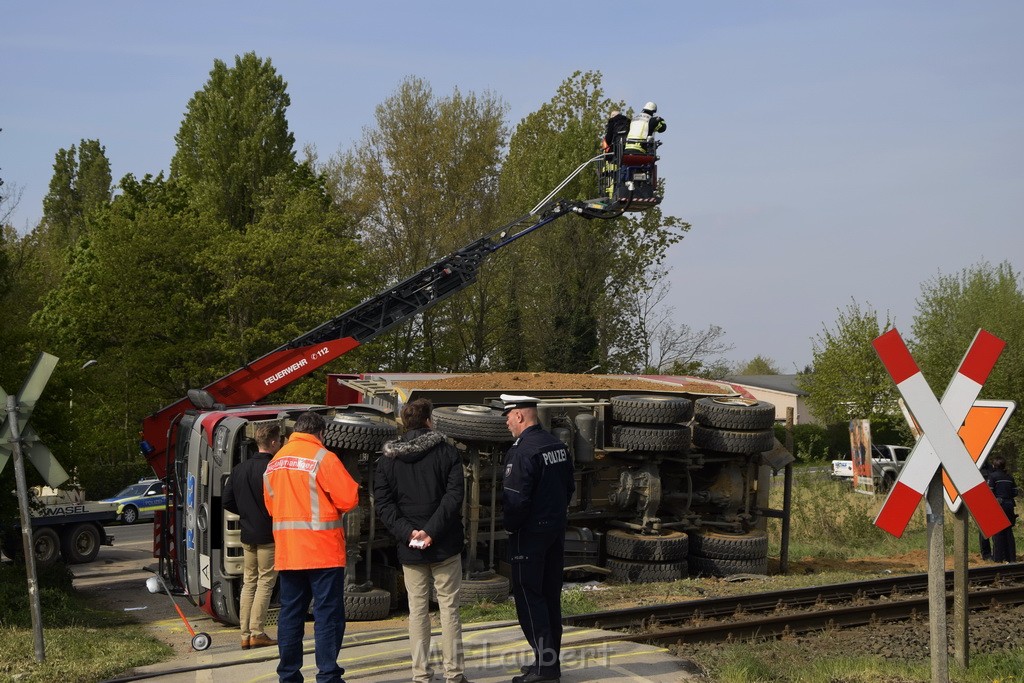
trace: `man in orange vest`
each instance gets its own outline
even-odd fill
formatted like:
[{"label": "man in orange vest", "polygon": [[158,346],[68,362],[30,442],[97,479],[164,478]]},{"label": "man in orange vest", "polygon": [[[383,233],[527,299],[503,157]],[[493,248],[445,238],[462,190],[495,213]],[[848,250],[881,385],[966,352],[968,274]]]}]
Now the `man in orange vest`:
[{"label": "man in orange vest", "polygon": [[342,515],[358,505],[358,486],[337,457],[325,448],[321,440],[326,426],[324,418],[317,413],[305,412],[298,417],[291,437],[270,462],[264,475],[264,494],[267,507],[273,519],[273,531],[276,548],[275,566],[279,573],[281,607],[278,618],[279,676],[280,683],[302,683],[304,620],[312,600],[314,617],[315,658],[318,670],[317,683],[342,683],[344,670],[337,662],[345,630],[344,597],[344,578],[346,554]]}]

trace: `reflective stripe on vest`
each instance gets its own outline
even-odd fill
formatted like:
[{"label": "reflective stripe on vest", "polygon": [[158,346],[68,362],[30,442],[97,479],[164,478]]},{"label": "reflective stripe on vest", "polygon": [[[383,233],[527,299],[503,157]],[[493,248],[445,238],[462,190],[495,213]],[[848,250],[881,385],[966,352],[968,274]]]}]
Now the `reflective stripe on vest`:
[{"label": "reflective stripe on vest", "polygon": [[[321,448],[312,459],[293,456],[287,456],[271,463],[274,469],[288,469],[308,472],[310,504],[310,521],[273,521],[273,530],[325,530],[343,528],[343,522],[341,518],[324,521],[320,520],[320,501],[316,479],[320,463],[330,451]],[[272,498],[274,493],[265,473],[266,485]]]},{"label": "reflective stripe on vest", "polygon": [[642,149],[642,143],[644,143],[649,135],[649,122],[652,116],[646,113],[642,113],[635,116],[631,121],[629,130],[627,134],[627,141],[626,148],[638,149]]}]

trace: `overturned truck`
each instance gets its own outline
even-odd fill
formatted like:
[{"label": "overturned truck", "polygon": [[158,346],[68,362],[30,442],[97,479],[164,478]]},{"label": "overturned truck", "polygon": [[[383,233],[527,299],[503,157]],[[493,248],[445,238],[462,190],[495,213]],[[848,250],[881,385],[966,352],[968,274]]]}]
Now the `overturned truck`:
[{"label": "overturned truck", "polygon": [[255,427],[269,421],[281,424],[287,434],[302,410],[321,411],[328,421],[324,444],[335,452],[360,486],[360,506],[345,517],[348,553],[346,609],[350,619],[379,619],[404,601],[404,586],[395,551],[396,542],[377,520],[372,494],[374,470],[381,446],[400,432],[397,416],[404,403],[424,396],[434,403],[433,425],[455,443],[464,457],[466,491],[463,514],[467,542],[464,559],[463,601],[502,600],[509,594],[500,506],[503,459],[511,440],[497,396],[505,392],[529,393],[541,399],[537,410],[543,425],[567,444],[576,469],[576,494],[570,504],[565,569],[576,574],[605,575],[622,582],[664,581],[699,575],[712,576],[767,572],[766,518],[787,512],[769,510],[768,491],[772,470],[783,467],[790,458],[774,438],[775,407],[743,395],[728,384],[682,377],[607,376],[542,373],[486,373],[473,375],[329,375],[328,405],[279,405],[187,412],[180,422],[172,477],[182,483],[183,500],[170,501],[170,518],[158,522],[177,530],[162,537],[170,542],[163,571],[181,580],[184,591],[220,621],[237,622],[242,573],[242,550],[238,517],[220,507],[220,495],[233,467],[256,452]]}]

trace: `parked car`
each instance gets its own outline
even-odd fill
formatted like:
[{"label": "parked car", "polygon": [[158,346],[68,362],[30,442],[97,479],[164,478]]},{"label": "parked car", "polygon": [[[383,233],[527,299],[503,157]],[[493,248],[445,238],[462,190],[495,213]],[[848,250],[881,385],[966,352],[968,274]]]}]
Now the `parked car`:
[{"label": "parked car", "polygon": [[133,524],[142,519],[153,519],[156,511],[165,509],[167,504],[166,489],[165,483],[157,479],[143,479],[138,482],[127,487],[113,497],[105,499],[101,502],[118,504],[117,513],[117,519],[126,524]]},{"label": "parked car", "polygon": [[[911,451],[909,447],[883,444],[872,445],[872,469],[875,488],[884,493],[889,491],[898,477],[899,473]],[[848,455],[842,459],[833,460],[831,478],[835,480],[846,481],[852,481],[853,475],[853,465]]]}]

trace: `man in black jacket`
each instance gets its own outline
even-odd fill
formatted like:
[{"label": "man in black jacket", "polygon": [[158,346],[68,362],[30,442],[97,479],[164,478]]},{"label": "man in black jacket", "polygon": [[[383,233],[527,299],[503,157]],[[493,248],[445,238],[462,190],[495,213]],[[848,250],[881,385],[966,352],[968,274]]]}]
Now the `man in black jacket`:
[{"label": "man in black jacket", "polygon": [[506,455],[502,497],[503,525],[508,535],[509,562],[512,568],[511,582],[518,619],[525,636],[533,651],[534,663],[521,668],[522,676],[513,677],[513,683],[559,682],[560,678],[560,648],[562,632],[560,603],[564,562],[565,531],[568,520],[568,505],[575,490],[574,465],[566,445],[539,425],[536,397],[501,394],[508,428],[515,440]]},{"label": "man in black jacket", "polygon": [[277,576],[274,566],[275,550],[271,517],[267,510],[264,497],[263,475],[272,457],[282,446],[281,427],[277,424],[257,426],[255,438],[259,453],[235,466],[225,485],[222,500],[223,508],[240,516],[244,563],[243,585],[240,600],[241,649],[277,645],[277,641],[269,637],[264,630],[266,617]]},{"label": "man in black jacket", "polygon": [[380,519],[396,539],[398,560],[402,564],[409,605],[409,626],[413,681],[430,681],[434,675],[429,660],[430,636],[430,617],[429,604],[431,588],[436,590],[441,622],[444,680],[450,683],[465,682],[461,623],[458,610],[462,573],[461,553],[464,543],[461,509],[464,495],[463,468],[460,455],[442,434],[432,430],[432,403],[426,399],[417,399],[402,406],[401,418],[406,430],[401,439],[385,443],[376,467],[374,487],[375,502]]}]

